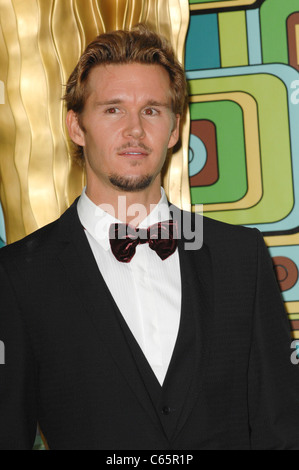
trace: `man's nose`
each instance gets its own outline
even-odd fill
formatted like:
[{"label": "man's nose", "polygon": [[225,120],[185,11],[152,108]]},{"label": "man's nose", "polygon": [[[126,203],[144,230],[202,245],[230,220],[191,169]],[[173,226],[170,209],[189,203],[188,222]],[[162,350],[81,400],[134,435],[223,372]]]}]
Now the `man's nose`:
[{"label": "man's nose", "polygon": [[126,120],[124,131],[124,135],[127,137],[132,137],[140,139],[140,138],[144,137],[145,133],[142,121],[142,117],[137,113],[131,113],[127,115]]}]

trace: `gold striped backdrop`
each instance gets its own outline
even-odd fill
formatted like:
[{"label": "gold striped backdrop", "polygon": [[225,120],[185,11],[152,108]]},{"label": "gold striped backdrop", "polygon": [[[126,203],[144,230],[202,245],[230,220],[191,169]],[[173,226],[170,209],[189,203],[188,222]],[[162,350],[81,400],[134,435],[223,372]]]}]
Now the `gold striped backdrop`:
[{"label": "gold striped backdrop", "polygon": [[[68,146],[68,140],[64,123],[65,111],[61,99],[66,81],[86,46],[99,33],[120,28],[129,28],[139,22],[144,22],[170,39],[181,63],[183,63],[185,41],[189,20],[189,9],[188,0],[0,0],[0,80],[4,83],[5,101],[0,107],[0,197],[5,219],[7,243],[15,241],[59,217],[80,193],[84,184],[84,171],[70,160]],[[190,209],[190,198],[188,170],[189,115],[183,127],[181,148],[171,156],[164,178],[164,186],[171,201],[184,209]]]}]

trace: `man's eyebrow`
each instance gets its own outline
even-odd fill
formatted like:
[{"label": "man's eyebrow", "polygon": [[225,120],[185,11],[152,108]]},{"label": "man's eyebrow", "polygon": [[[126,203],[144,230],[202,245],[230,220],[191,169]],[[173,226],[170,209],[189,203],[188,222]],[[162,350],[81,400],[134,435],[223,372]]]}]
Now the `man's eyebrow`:
[{"label": "man's eyebrow", "polygon": [[[171,108],[171,104],[167,102],[162,102],[154,100],[149,100],[145,102],[144,107],[149,106],[162,107]],[[122,100],[118,98],[114,99],[110,99],[105,101],[97,101],[95,104],[95,106],[101,106],[114,105],[123,103],[123,100]]]},{"label": "man's eyebrow", "polygon": [[109,99],[111,100],[101,101],[97,101],[95,104],[95,106],[103,106],[110,105],[119,104],[123,101],[120,99]]},{"label": "man's eyebrow", "polygon": [[153,100],[149,100],[146,104],[145,106],[149,106],[162,107],[170,108],[171,106],[171,104],[167,102],[161,102]]}]

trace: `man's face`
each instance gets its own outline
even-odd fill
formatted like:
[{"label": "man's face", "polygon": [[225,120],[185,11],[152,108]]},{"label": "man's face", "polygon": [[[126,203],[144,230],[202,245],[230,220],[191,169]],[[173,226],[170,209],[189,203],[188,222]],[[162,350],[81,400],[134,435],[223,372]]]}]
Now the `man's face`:
[{"label": "man's face", "polygon": [[92,70],[88,79],[88,95],[83,112],[80,117],[80,127],[76,128],[77,119],[73,113],[69,121],[73,123],[69,128],[72,140],[84,147],[84,152],[86,164],[87,184],[108,186],[127,191],[139,191],[154,184],[160,185],[160,173],[164,163],[168,149],[174,146],[178,140],[179,130],[179,116],[175,116],[171,109],[170,81],[167,71],[159,65],[134,64],[107,65],[99,66]]}]

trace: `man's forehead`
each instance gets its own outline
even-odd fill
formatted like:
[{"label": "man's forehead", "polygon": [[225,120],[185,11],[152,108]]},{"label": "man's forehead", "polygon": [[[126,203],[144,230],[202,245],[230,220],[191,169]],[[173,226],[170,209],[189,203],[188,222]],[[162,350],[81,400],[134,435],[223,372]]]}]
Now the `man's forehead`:
[{"label": "man's forehead", "polygon": [[163,66],[156,64],[148,64],[131,63],[127,64],[107,64],[96,66],[90,73],[88,83],[89,93],[95,92],[102,95],[110,93],[115,94],[114,100],[121,97],[116,95],[123,92],[132,94],[137,93],[147,94],[154,100],[161,101],[161,97],[164,95],[167,102],[170,98],[170,81],[168,73]]},{"label": "man's forehead", "polygon": [[150,64],[152,63],[133,62],[117,63],[111,62],[113,63],[106,63],[95,65],[91,71],[91,73],[105,73],[113,75],[122,72],[120,71],[133,70],[137,72],[151,73],[154,72],[158,73],[163,74],[167,77],[169,76],[167,71],[163,65],[156,63]]}]

